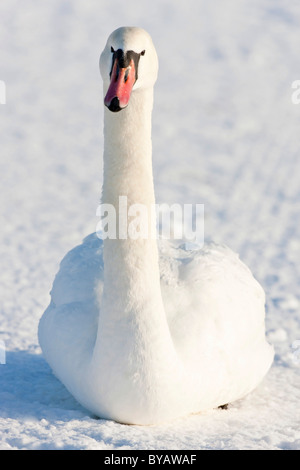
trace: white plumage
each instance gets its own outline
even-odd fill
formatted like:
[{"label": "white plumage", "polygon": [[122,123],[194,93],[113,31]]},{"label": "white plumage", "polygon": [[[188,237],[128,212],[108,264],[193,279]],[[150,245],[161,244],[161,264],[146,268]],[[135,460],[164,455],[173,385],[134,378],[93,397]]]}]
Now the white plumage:
[{"label": "white plumage", "polygon": [[[39,338],[43,352],[53,371],[80,403],[100,417],[133,424],[153,424],[222,405],[242,397],[254,389],[266,374],[273,360],[273,349],[265,340],[265,298],[263,290],[249,270],[229,248],[209,243],[199,250],[189,250],[166,241],[158,241],[151,239],[101,240],[93,233],[65,256],[54,282],[51,294],[51,302],[40,321]],[[112,204],[118,209],[118,197],[124,194],[130,203],[140,203],[149,208],[154,201],[151,155],[151,115],[154,83],[157,75],[157,57],[150,36],[140,28],[119,28],[109,38],[101,57],[100,65],[108,108],[114,97],[122,93],[116,84],[111,85],[110,73],[117,57],[114,51],[132,51],[140,55],[138,63],[119,62],[124,69],[138,67],[138,77],[133,87],[127,107],[118,111],[105,109],[105,121],[104,176],[102,202]]]}]

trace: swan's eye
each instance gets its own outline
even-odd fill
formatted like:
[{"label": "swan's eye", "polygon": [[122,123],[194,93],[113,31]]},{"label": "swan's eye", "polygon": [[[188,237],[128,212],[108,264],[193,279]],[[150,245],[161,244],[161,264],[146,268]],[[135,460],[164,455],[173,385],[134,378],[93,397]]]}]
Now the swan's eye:
[{"label": "swan's eye", "polygon": [[144,49],[141,53],[142,56],[144,56],[146,51]]},{"label": "swan's eye", "polygon": [[111,45],[111,52],[114,53],[115,51],[113,47]]}]

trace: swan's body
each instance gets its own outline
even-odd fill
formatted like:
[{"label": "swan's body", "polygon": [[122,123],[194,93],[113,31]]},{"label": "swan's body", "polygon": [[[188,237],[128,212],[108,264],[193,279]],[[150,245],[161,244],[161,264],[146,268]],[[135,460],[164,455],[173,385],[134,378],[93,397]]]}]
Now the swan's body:
[{"label": "swan's body", "polygon": [[[159,243],[150,236],[143,239],[118,238],[101,240],[94,234],[66,255],[54,282],[49,306],[41,320],[39,328],[39,340],[45,356],[55,373],[79,402],[100,417],[133,424],[151,424],[216,407],[240,398],[255,388],[262,379],[272,363],[273,350],[265,339],[265,326],[264,292],[245,265],[228,248],[211,244],[198,251],[190,251],[175,247],[166,242]],[[139,28],[120,28],[111,35],[102,54],[100,64],[106,96],[105,124],[104,173],[102,203],[112,204],[118,212],[119,196],[126,196],[129,204],[138,203],[150,208],[154,201],[151,153],[151,116],[153,97],[153,87],[157,73],[157,58],[150,36]],[[127,70],[130,78],[122,79]]]}]

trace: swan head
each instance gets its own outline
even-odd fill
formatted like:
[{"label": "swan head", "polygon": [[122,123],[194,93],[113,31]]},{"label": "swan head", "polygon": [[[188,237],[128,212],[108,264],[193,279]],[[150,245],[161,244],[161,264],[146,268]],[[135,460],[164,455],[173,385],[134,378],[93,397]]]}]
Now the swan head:
[{"label": "swan head", "polygon": [[100,57],[100,70],[104,85],[104,103],[110,111],[117,112],[127,107],[130,101],[131,94],[137,90],[153,87],[157,78],[158,68],[158,60],[155,48],[150,36],[145,30],[135,27],[121,27],[114,31],[109,37],[105,47]]}]

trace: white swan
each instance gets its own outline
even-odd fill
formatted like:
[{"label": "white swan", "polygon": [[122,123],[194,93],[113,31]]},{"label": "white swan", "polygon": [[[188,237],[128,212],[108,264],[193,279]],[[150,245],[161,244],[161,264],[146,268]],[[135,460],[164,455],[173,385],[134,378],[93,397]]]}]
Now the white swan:
[{"label": "white swan", "polygon": [[[39,323],[39,340],[43,353],[56,375],[81,404],[100,417],[133,424],[153,424],[219,406],[240,398],[254,389],[266,374],[273,360],[273,348],[266,342],[264,320],[264,292],[247,268],[231,250],[211,243],[198,251],[189,251],[164,243],[158,256],[158,243],[153,238],[141,239],[100,239],[93,233],[65,256],[53,285],[50,304]],[[157,76],[158,65],[157,56],[150,36],[141,28],[118,28],[111,34],[100,59],[100,68],[104,83],[105,101],[105,120],[104,177],[102,202],[112,204],[118,211],[119,195],[127,196],[128,204],[139,203],[149,208],[154,202],[151,154],[151,115],[153,99],[153,86]]]}]

